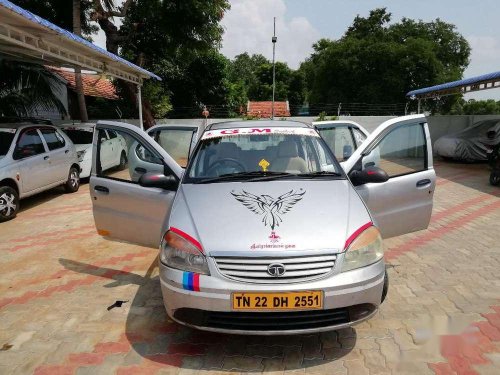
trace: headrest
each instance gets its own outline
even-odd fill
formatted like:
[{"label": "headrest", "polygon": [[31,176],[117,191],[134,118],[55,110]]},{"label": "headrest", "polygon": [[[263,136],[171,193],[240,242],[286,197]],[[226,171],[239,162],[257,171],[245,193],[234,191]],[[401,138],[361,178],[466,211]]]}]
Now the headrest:
[{"label": "headrest", "polygon": [[288,140],[287,141],[283,141],[279,143],[278,148],[278,157],[299,157],[297,145],[294,141]]},{"label": "headrest", "polygon": [[236,144],[232,142],[222,142],[224,143],[220,143],[217,147],[217,157],[220,158],[237,158],[238,156],[238,152],[239,150]]}]

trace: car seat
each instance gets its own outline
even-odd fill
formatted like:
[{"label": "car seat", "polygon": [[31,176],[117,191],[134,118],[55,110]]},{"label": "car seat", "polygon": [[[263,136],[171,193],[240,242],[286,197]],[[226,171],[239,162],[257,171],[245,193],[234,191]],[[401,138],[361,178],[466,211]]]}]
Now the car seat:
[{"label": "car seat", "polygon": [[306,173],[308,170],[307,165],[304,159],[299,156],[297,144],[294,141],[289,140],[283,141],[278,144],[277,158],[272,161],[269,169],[272,171],[285,172],[293,172]]}]

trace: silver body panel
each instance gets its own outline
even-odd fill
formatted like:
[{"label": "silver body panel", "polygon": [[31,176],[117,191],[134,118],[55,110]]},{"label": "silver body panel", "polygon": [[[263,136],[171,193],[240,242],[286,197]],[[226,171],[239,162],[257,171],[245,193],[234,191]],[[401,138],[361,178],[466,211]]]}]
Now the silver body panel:
[{"label": "silver body panel", "polygon": [[[97,229],[109,236],[147,246],[157,247],[162,236],[171,227],[179,228],[200,243],[208,263],[211,276],[199,275],[199,290],[186,288],[186,272],[168,267],[160,262],[160,280],[165,305],[169,316],[183,324],[206,330],[234,333],[266,334],[305,333],[340,328],[353,325],[374,315],[381,301],[385,277],[385,266],[382,260],[368,266],[341,273],[347,239],[361,227],[372,220],[386,236],[405,233],[427,227],[432,209],[432,196],[435,180],[428,129],[423,116],[408,116],[384,123],[364,142],[342,166],[347,174],[362,161],[364,151],[377,145],[387,132],[407,123],[419,123],[425,131],[427,169],[415,173],[393,177],[384,183],[353,186],[348,179],[285,180],[254,182],[226,182],[202,184],[181,183],[176,192],[142,187],[133,181],[125,182],[97,176],[95,151],[90,186]],[[339,309],[360,306],[371,306],[370,310],[351,321],[327,326],[294,330],[246,330],[214,328],[201,324],[192,324],[177,318],[175,314],[183,309],[195,309],[210,312],[232,312],[231,294],[235,292],[282,292],[322,290],[324,294],[324,309]],[[234,196],[243,191],[275,197],[287,192],[300,192],[300,199],[281,219],[272,231],[261,218],[238,201]],[[133,135],[139,143],[161,157],[166,169],[178,178],[182,178],[182,170],[169,155],[144,132],[130,125],[115,123],[101,123],[96,127],[120,129]],[[291,272],[297,272],[286,282],[281,281],[273,283],[263,276],[261,266],[267,260],[292,265]],[[280,120],[279,122],[258,122],[264,126],[308,126]],[[248,121],[244,123],[215,124],[214,128],[251,127]],[[417,188],[414,182],[429,178],[429,184]],[[99,184],[110,190],[104,194],[95,189]],[[321,266],[306,266],[311,263],[315,258]]]}]

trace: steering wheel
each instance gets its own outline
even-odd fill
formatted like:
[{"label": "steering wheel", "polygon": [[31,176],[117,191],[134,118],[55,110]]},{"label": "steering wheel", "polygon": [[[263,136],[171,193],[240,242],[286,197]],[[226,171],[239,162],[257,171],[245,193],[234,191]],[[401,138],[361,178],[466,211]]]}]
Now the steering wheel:
[{"label": "steering wheel", "polygon": [[246,170],[245,166],[239,161],[235,159],[231,158],[224,158],[217,160],[208,167],[207,171],[207,175],[211,175],[212,170],[214,170],[217,166],[222,165],[224,166],[227,163],[233,163],[240,169],[236,171],[239,172],[245,172]]}]

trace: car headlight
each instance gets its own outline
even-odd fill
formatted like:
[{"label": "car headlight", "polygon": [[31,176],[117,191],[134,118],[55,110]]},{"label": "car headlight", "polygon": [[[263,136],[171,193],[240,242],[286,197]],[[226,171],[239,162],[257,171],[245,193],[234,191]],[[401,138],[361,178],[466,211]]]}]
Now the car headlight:
[{"label": "car headlight", "polygon": [[77,151],[77,157],[79,162],[82,162],[84,158],[86,151],[87,150],[83,150],[81,151]]},{"label": "car headlight", "polygon": [[167,231],[161,242],[160,249],[160,261],[164,264],[170,267],[185,271],[208,275],[210,274],[206,257],[195,244],[182,236],[172,229]]},{"label": "car headlight", "polygon": [[383,248],[382,239],[379,231],[375,226],[370,226],[364,230],[349,244],[345,254],[341,272],[344,272],[370,265],[380,260],[383,256]]}]

